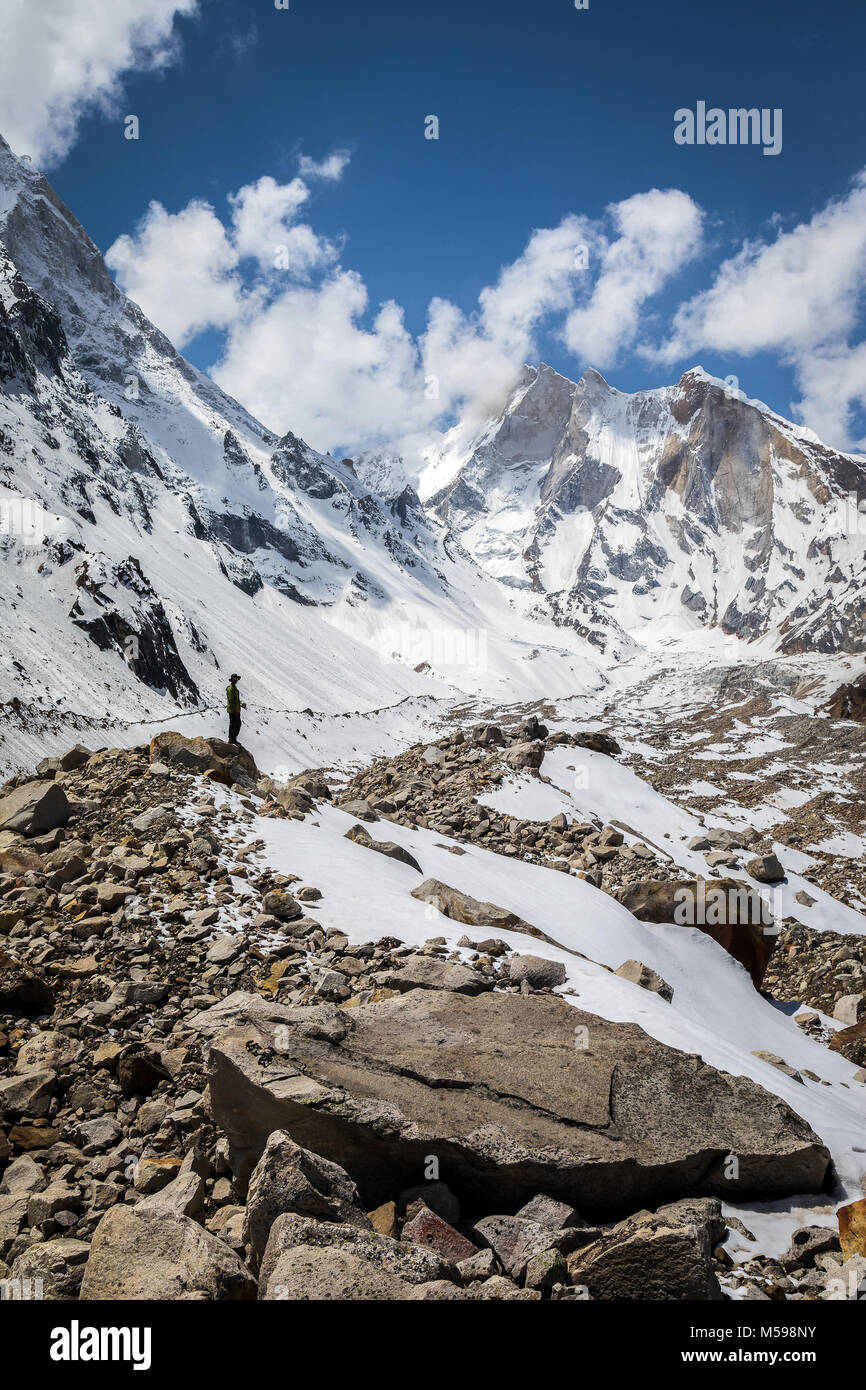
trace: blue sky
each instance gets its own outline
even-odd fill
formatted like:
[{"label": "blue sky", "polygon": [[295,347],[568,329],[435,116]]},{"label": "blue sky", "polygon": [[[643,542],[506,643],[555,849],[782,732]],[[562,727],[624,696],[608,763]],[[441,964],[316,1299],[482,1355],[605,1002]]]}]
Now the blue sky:
[{"label": "blue sky", "polygon": [[[296,426],[321,448],[371,440],[412,437],[494,399],[509,363],[524,347],[574,378],[590,361],[622,390],[665,384],[696,361],[787,415],[798,412],[833,444],[859,444],[866,433],[863,293],[866,283],[863,192],[851,183],[866,165],[866,111],[861,95],[866,9],[861,0],[731,0],[715,5],[683,0],[592,0],[584,12],[568,0],[441,0],[431,5],[394,0],[292,0],[286,12],[267,0],[203,0],[191,15],[192,0],[112,0],[115,17],[128,4],[133,48],[125,53],[121,34],[106,38],[98,14],[103,0],[82,7],[107,72],[102,103],[89,105],[86,87],[35,97],[30,127],[16,110],[13,149],[29,140],[57,189],[105,253],[127,238],[109,262],[121,283],[158,322],[162,313],[185,353],[275,427]],[[306,176],[303,204],[284,224],[307,226],[318,247],[286,299],[265,258],[220,245],[203,216],[164,224],[161,239],[141,232],[156,202],[170,219],[205,204],[231,233],[232,197],[266,177],[285,190],[298,175],[300,156],[321,161],[337,150],[349,154],[338,178]],[[777,157],[752,146],[685,146],[674,143],[674,111],[703,100],[710,106],[783,109],[783,148]],[[550,266],[563,247],[553,244],[519,272],[518,330],[500,305],[479,328],[478,295],[523,257],[534,230],[561,228],[566,221],[591,250],[588,273],[570,282]],[[202,323],[202,308],[160,307],[161,259],[185,236],[190,255],[214,257],[216,323]],[[425,347],[431,301],[440,298],[463,317],[450,331],[438,417],[413,408],[401,429],[402,391],[416,392],[445,349]],[[348,404],[344,417],[301,369],[305,330],[321,346],[315,369]],[[688,201],[634,207],[627,237],[612,208],[653,190],[675,190]],[[20,43],[29,46],[50,65],[50,39],[21,20]],[[374,328],[379,305],[390,300],[402,309],[402,330]],[[136,41],[136,16],[150,8],[160,51]],[[132,112],[141,121],[138,141],[123,139],[123,117]],[[380,359],[389,352],[425,358],[386,370]],[[439,116],[440,139],[424,140],[424,119]],[[562,340],[567,314],[591,303]],[[326,313],[312,297],[328,287],[333,303]],[[670,242],[653,263],[652,239]],[[283,334],[285,373],[274,370]],[[65,0],[67,21],[82,0]],[[554,276],[540,291],[534,275]],[[770,298],[756,303],[758,280]],[[808,306],[791,319],[791,301]]]}]

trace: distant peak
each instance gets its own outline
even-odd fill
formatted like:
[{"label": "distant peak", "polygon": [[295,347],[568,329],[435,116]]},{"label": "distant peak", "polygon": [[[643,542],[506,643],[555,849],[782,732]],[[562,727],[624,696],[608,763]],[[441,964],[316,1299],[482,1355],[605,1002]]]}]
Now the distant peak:
[{"label": "distant peak", "polygon": [[601,386],[608,390],[613,389],[607,381],[598,370],[592,367],[587,367],[582,375],[581,381],[584,385],[595,386]]}]

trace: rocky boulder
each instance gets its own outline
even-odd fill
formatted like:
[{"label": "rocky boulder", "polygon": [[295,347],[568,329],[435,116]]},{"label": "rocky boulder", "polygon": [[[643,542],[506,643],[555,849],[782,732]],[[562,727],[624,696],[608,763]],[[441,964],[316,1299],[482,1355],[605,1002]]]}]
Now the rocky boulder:
[{"label": "rocky boulder", "polygon": [[[23,843],[0,846],[0,873],[10,873],[16,875],[22,875],[29,872],[41,872],[45,866],[45,862],[40,854],[28,848]],[[0,924],[0,932],[4,932],[4,927]]]},{"label": "rocky boulder", "polygon": [[265,1149],[250,1179],[246,1209],[244,1235],[251,1248],[254,1268],[261,1262],[271,1229],[278,1217],[287,1212],[321,1221],[343,1222],[365,1230],[373,1230],[370,1221],[360,1205],[355,1184],[343,1169],[294,1143],[286,1131],[278,1130],[269,1136]]},{"label": "rocky boulder", "polygon": [[621,747],[613,736],[600,732],[582,732],[570,737],[569,742],[574,746],[581,747],[611,757],[621,755]]},{"label": "rocky boulder", "polygon": [[11,1274],[12,1280],[31,1281],[40,1280],[42,1297],[48,1301],[69,1301],[77,1299],[89,1251],[89,1245],[81,1240],[62,1237],[32,1244],[16,1258],[12,1266]]},{"label": "rocky boulder", "polygon": [[717,1204],[675,1203],[654,1213],[642,1213],[621,1223],[611,1232],[569,1256],[568,1265],[571,1282],[584,1288],[592,1300],[688,1300],[715,1301],[724,1298],[713,1265],[712,1253],[715,1243],[723,1238],[725,1229]]},{"label": "rocky boulder", "polygon": [[56,1070],[60,1070],[76,1060],[83,1050],[82,1044],[68,1034],[51,1030],[45,1030],[35,1034],[21,1046],[16,1057],[15,1072],[24,1073],[45,1068]]},{"label": "rocky boulder", "polygon": [[258,780],[259,773],[252,755],[240,745],[230,744],[218,738],[205,739],[200,737],[188,738],[171,730],[156,735],[150,742],[150,763],[173,765],[193,773],[216,775],[216,779],[230,784],[236,782],[253,788]]},{"label": "rocky boulder", "polygon": [[37,836],[66,825],[70,819],[71,810],[66,794],[61,786],[50,780],[36,780],[25,783],[11,791],[0,799],[0,829],[19,833],[28,836]]},{"label": "rocky boulder", "polygon": [[617,890],[613,896],[640,920],[695,928],[710,936],[747,969],[756,988],[760,989],[775,943],[773,919],[759,893],[739,880],[720,878],[709,881],[701,879],[668,880],[644,879],[634,881]]},{"label": "rocky boulder", "polygon": [[[248,1022],[214,1039],[208,1060],[212,1114],[230,1138],[232,1165],[242,1186],[275,1129],[352,1173],[367,1211],[417,1180],[431,1151],[442,1156],[443,1176],[466,1208],[511,1210],[541,1191],[590,1215],[630,1210],[685,1194],[716,1194],[744,1202],[824,1189],[830,1167],[830,1156],[810,1127],[783,1102],[746,1078],[731,1076],[651,1038],[635,1024],[609,1022],[576,1009],[554,995],[485,994],[472,996],[419,988],[396,998],[341,1011],[341,1031],[330,1040],[314,1023],[315,1007],[285,1010],[283,1023],[268,1023],[255,999]],[[738,1155],[738,1178],[726,1177],[728,1154]],[[234,996],[237,1018],[242,996]]]},{"label": "rocky boulder", "polygon": [[746,863],[746,871],[759,882],[767,884],[773,884],[783,881],[786,876],[784,869],[775,853],[757,856]]},{"label": "rocky boulder", "polygon": [[83,1301],[148,1300],[173,1300],[199,1297],[236,1301],[256,1298],[256,1282],[235,1253],[224,1242],[185,1216],[169,1216],[142,1212],[133,1207],[115,1206],[103,1217],[95,1231],[79,1295]]},{"label": "rocky boulder", "polygon": [[400,968],[387,973],[384,980],[385,987],[403,992],[418,988],[448,990],[463,994],[476,994],[493,988],[493,981],[480,972],[462,964],[439,960],[434,957],[417,953],[401,958]]},{"label": "rocky boulder", "polygon": [[54,777],[60,772],[67,772],[75,770],[88,762],[92,755],[91,751],[80,744],[76,744],[60,757],[50,757],[42,759],[37,765],[36,770],[40,777]]},{"label": "rocky boulder", "polygon": [[528,741],[516,744],[505,753],[504,760],[509,767],[519,770],[527,770],[536,771],[541,766],[544,756],[544,745],[537,741]]},{"label": "rocky boulder", "polygon": [[260,1297],[267,1301],[402,1301],[412,1298],[415,1286],[372,1261],[361,1257],[350,1250],[335,1247],[304,1244],[287,1249],[275,1263],[272,1277],[262,1287]]},{"label": "rocky boulder", "polygon": [[828,1044],[830,1049],[841,1054],[861,1067],[866,1067],[866,1016],[856,1024],[833,1033]]},{"label": "rocky boulder", "polygon": [[[455,1265],[431,1250],[352,1226],[322,1223],[288,1213],[278,1217],[271,1230],[260,1269],[260,1297],[265,1299],[328,1298],[376,1299],[409,1297],[413,1286],[441,1279],[456,1279]],[[323,1292],[328,1273],[336,1279],[337,1286],[352,1290],[341,1294]]]},{"label": "rocky boulder", "polygon": [[655,993],[668,1002],[672,1000],[674,991],[672,987],[656,972],[639,961],[631,959],[624,962],[614,973],[619,977],[636,984],[642,988]]},{"label": "rocky boulder", "polygon": [[42,976],[6,951],[0,950],[0,1014],[9,1014],[15,1017],[25,1016],[32,1017],[53,1012],[55,1004],[53,990]]},{"label": "rocky boulder", "polygon": [[151,763],[173,764],[193,772],[204,772],[216,767],[216,758],[208,742],[202,737],[188,738],[176,732],[165,731],[158,734],[151,740],[149,751]]},{"label": "rocky boulder", "polygon": [[480,901],[436,879],[428,879],[412,890],[412,897],[431,905],[448,918],[468,925],[516,931],[544,940],[548,940],[544,933],[529,924],[514,913],[489,902]]},{"label": "rocky boulder", "polygon": [[566,982],[566,969],[562,962],[550,960],[533,955],[511,955],[508,964],[508,971],[511,982],[520,984],[525,981],[533,989],[553,988]]},{"label": "rocky boulder", "polygon": [[410,852],[395,842],[376,840],[362,825],[358,824],[351,827],[346,833],[345,837],[362,846],[405,864],[413,868],[418,872],[422,872],[420,865]]}]

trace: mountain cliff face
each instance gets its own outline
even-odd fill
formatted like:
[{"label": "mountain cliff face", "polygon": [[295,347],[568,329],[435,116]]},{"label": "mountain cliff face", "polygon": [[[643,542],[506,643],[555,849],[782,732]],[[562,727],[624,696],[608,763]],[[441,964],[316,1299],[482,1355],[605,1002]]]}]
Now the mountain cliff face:
[{"label": "mountain cliff face", "polygon": [[584,632],[602,651],[630,635],[640,641],[704,631],[789,654],[805,651],[860,653],[866,643],[862,617],[863,536],[859,535],[850,498],[866,496],[864,461],[828,450],[808,431],[799,429],[697,369],[687,372],[676,386],[628,395],[618,392],[591,370],[576,385],[544,366],[527,370],[501,416],[470,440],[455,429],[432,470],[433,479],[445,477],[429,502],[483,567],[503,583],[538,595],[535,611]]}]

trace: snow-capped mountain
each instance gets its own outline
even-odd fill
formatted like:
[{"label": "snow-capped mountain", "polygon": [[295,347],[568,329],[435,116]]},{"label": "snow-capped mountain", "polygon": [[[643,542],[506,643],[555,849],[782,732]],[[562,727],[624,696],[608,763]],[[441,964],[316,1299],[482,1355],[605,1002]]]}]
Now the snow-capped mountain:
[{"label": "snow-capped mountain", "polygon": [[694,370],[675,387],[626,396],[589,371],[577,385],[546,368],[527,368],[503,414],[472,434],[457,426],[427,471],[423,505],[400,460],[387,452],[340,460],[317,452],[292,433],[276,436],[186,361],[113,282],[95,245],[41,175],[0,141],[0,701],[16,724],[15,746],[23,758],[38,749],[36,734],[71,715],[137,726],[220,705],[228,671],[244,670],[246,699],[257,712],[374,710],[406,700],[472,695],[514,701],[601,690],[615,661],[667,642],[731,663],[748,653],[862,652],[862,539],[855,501],[866,494],[863,462],[825,449],[817,439]]},{"label": "snow-capped mountain", "polygon": [[[443,679],[469,691],[486,680],[512,688],[524,667],[526,689],[568,688],[575,668],[586,666],[576,634],[563,639],[547,624],[553,657],[526,667],[541,637],[536,624],[512,620],[508,596],[449,536],[443,522],[423,509],[414,491],[383,472],[380,492],[347,461],[318,453],[290,432],[279,439],[189,364],[113,283],[97,249],[42,176],[0,141],[0,558],[4,571],[0,623],[3,700],[17,699],[32,712],[59,707],[135,720],[220,701],[228,670],[241,666],[250,676],[246,693],[262,708],[371,709],[410,695],[443,694]],[[485,659],[466,660],[466,645],[480,647]]]},{"label": "snow-capped mountain", "polygon": [[640,642],[707,633],[785,654],[809,651],[856,653],[866,648],[863,609],[864,518],[856,509],[866,496],[865,460],[830,451],[813,435],[695,368],[674,386],[624,395],[591,369],[575,384],[545,366],[527,369],[502,414],[471,437],[458,426],[426,472],[430,504],[482,566],[504,584],[537,596],[529,611],[577,629],[603,651],[623,651],[630,637]]}]

